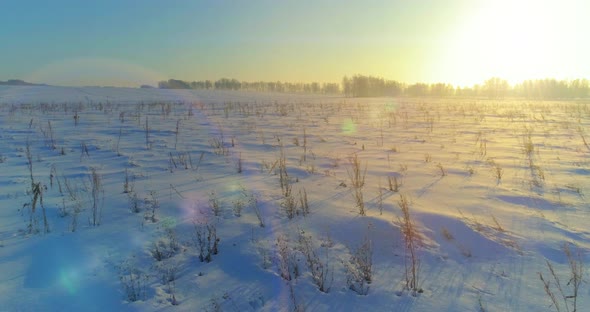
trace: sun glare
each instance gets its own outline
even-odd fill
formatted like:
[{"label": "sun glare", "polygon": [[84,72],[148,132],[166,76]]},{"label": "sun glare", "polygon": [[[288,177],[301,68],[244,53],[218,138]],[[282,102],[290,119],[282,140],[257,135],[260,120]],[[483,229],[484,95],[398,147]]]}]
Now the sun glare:
[{"label": "sun glare", "polygon": [[528,79],[551,77],[567,78],[567,63],[572,61],[564,57],[564,50],[572,40],[571,24],[563,14],[568,7],[559,6],[558,2],[536,1],[489,1],[466,14],[457,24],[444,53],[446,61],[441,71],[450,74],[459,85],[472,85],[492,76],[498,76],[512,83]]}]

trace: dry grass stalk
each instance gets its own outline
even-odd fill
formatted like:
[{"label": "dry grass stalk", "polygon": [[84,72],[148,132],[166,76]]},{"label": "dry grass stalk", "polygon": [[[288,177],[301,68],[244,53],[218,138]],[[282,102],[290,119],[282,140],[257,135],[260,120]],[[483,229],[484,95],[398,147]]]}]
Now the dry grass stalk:
[{"label": "dry grass stalk", "polygon": [[[568,280],[566,284],[562,283],[553,266],[548,260],[546,263],[550,274],[550,278],[545,278],[541,272],[538,273],[544,287],[545,292],[550,299],[554,308],[558,312],[564,311],[569,312],[578,312],[577,301],[580,287],[583,281],[584,263],[580,249],[576,247],[575,250],[570,249],[570,244],[565,244],[562,248],[569,264],[569,276],[567,276]],[[553,286],[551,282],[555,283]]]},{"label": "dry grass stalk", "polygon": [[366,215],[363,196],[363,187],[365,183],[365,179],[367,168],[366,163],[363,169],[356,153],[350,160],[352,170],[348,169],[347,170],[353,191],[353,196],[355,200],[360,215]]},{"label": "dry grass stalk", "polygon": [[410,254],[405,258],[405,275],[406,289],[410,290],[415,295],[422,292],[422,290],[419,286],[419,281],[420,261],[418,255],[418,249],[422,239],[411,217],[409,209],[410,203],[408,199],[404,194],[400,194],[400,199],[398,204],[402,212],[402,217],[398,220],[401,227],[401,231],[404,238],[406,252]]}]

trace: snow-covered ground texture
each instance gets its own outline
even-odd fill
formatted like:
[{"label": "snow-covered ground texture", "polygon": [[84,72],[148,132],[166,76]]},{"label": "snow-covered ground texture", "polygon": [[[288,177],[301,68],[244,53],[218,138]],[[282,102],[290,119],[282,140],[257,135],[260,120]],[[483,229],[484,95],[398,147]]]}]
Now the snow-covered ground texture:
[{"label": "snow-covered ground texture", "polygon": [[239,92],[106,88],[0,87],[0,311],[557,311],[590,310],[590,286],[579,277],[588,278],[590,239],[590,104],[586,102],[549,102],[387,98],[367,99]]}]

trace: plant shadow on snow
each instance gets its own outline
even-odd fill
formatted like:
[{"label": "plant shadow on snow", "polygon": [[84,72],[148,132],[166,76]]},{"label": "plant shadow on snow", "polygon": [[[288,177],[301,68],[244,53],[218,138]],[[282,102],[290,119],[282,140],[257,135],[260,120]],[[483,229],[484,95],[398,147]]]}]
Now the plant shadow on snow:
[{"label": "plant shadow on snow", "polygon": [[557,203],[552,202],[546,199],[542,198],[526,196],[518,196],[502,195],[498,195],[497,198],[501,200],[510,204],[527,207],[532,209],[551,210],[558,209],[560,208]]},{"label": "plant shadow on snow", "polygon": [[488,261],[494,259],[500,259],[505,257],[511,253],[517,253],[514,249],[507,246],[501,242],[496,241],[494,237],[486,234],[488,230],[483,228],[483,225],[471,225],[460,219],[443,215],[429,214],[421,214],[416,217],[417,221],[422,224],[424,228],[429,229],[425,234],[431,239],[433,245],[432,248],[435,253],[440,255],[446,260],[452,260],[460,263],[468,261]]}]

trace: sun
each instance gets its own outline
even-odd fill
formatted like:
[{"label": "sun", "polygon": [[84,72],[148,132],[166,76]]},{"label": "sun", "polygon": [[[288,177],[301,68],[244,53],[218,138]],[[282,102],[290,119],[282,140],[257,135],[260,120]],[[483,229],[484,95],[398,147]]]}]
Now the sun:
[{"label": "sun", "polygon": [[513,83],[528,79],[551,77],[567,77],[570,69],[576,66],[568,56],[567,50],[575,39],[572,35],[572,27],[569,14],[575,7],[560,6],[558,1],[484,1],[466,11],[459,19],[456,26],[448,37],[448,41],[442,54],[444,62],[439,69],[449,74],[458,84],[469,85],[480,82],[492,76],[500,77]]}]

